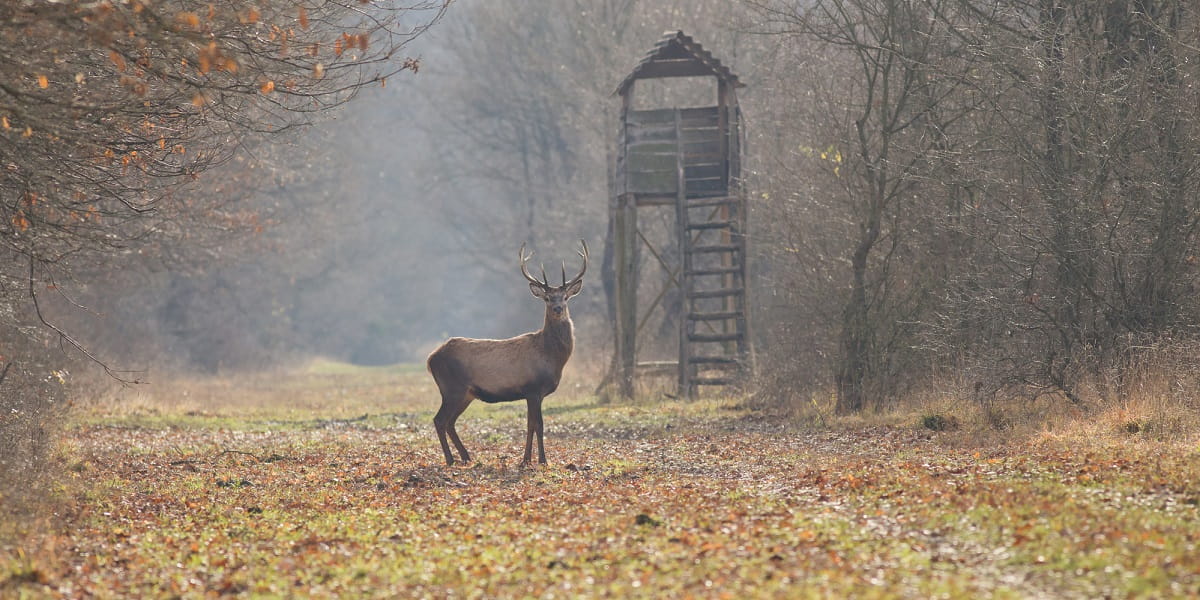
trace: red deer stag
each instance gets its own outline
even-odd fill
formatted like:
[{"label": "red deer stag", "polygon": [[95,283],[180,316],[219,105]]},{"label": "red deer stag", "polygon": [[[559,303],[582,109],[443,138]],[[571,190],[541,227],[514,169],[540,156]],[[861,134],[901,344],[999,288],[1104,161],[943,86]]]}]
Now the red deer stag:
[{"label": "red deer stag", "polygon": [[542,329],[504,340],[451,338],[431,353],[427,360],[427,366],[441,393],[441,406],[433,421],[448,465],[453,465],[454,460],[447,438],[453,442],[464,464],[470,462],[470,458],[455,429],[455,422],[475,397],[490,404],[525,399],[527,403],[527,429],[523,465],[530,464],[533,438],[536,433],[540,464],[547,464],[543,443],[542,399],[556,390],[564,367],[572,352],[574,343],[573,325],[567,307],[568,300],[580,292],[588,261],[587,245],[581,239],[583,266],[578,275],[568,281],[565,274],[565,261],[562,268],[563,283],[559,286],[549,285],[543,265],[541,281],[530,275],[526,266],[527,257],[523,243],[519,252],[521,272],[528,281],[532,294],[546,303],[545,319]]}]

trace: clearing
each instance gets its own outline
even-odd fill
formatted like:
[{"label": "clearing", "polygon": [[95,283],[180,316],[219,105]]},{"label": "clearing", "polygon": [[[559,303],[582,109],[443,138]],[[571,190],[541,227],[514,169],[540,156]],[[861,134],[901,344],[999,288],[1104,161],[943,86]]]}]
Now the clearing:
[{"label": "clearing", "polygon": [[68,475],[53,515],[16,545],[0,546],[0,597],[195,597],[232,594],[260,597],[809,597],[1007,597],[1194,596],[1200,594],[1200,448],[1195,441],[1158,442],[1129,434],[1045,433],[983,444],[966,431],[933,432],[917,424],[870,425],[860,421],[817,427],[749,411],[732,400],[600,404],[581,390],[563,390],[546,401],[548,468],[517,469],[524,436],[524,403],[494,406],[475,403],[458,423],[476,464],[445,468],[431,421],[437,402],[431,379],[418,367],[367,370],[320,363],[300,374],[172,383],[78,410],[66,433],[60,459]]}]

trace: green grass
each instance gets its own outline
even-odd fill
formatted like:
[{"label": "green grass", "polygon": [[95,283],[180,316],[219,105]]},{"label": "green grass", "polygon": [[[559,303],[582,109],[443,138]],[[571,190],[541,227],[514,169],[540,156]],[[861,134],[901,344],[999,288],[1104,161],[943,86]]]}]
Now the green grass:
[{"label": "green grass", "polygon": [[0,597],[198,597],[210,595],[392,597],[784,597],[795,598],[1188,596],[1199,594],[1200,446],[1146,441],[1115,431],[1111,437],[1035,435],[977,448],[963,442],[964,431],[930,431],[916,414],[891,420],[902,426],[840,421],[820,429],[753,412],[728,399],[603,404],[569,386],[547,400],[547,468],[519,469],[525,418],[523,405],[472,405],[458,427],[476,463],[446,468],[430,422],[438,401],[426,374],[406,367],[364,369],[326,363],[281,377],[177,382],[89,406],[67,433],[61,451],[66,480],[46,527],[0,549]]}]

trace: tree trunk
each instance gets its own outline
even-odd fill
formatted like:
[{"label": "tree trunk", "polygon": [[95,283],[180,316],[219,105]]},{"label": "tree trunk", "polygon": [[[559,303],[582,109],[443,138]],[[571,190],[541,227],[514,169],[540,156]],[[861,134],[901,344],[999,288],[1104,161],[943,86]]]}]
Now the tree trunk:
[{"label": "tree trunk", "polygon": [[842,354],[835,375],[837,389],[836,412],[840,414],[849,414],[861,411],[864,405],[864,389],[869,369],[869,355],[871,332],[866,287],[867,258],[879,235],[878,214],[873,214],[867,225],[863,228],[860,240],[851,259],[853,279],[850,294],[843,312],[841,343]]}]

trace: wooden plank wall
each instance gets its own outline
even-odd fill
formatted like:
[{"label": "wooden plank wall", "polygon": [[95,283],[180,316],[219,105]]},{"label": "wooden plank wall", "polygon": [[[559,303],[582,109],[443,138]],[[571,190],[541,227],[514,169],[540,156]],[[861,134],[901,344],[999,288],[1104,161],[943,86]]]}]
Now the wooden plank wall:
[{"label": "wooden plank wall", "polygon": [[622,166],[624,170],[623,185],[625,192],[636,194],[674,196],[677,192],[676,154],[681,146],[688,196],[723,196],[728,190],[727,170],[718,107],[680,109],[680,141],[676,137],[674,109],[629,111],[624,132],[625,157]]}]

